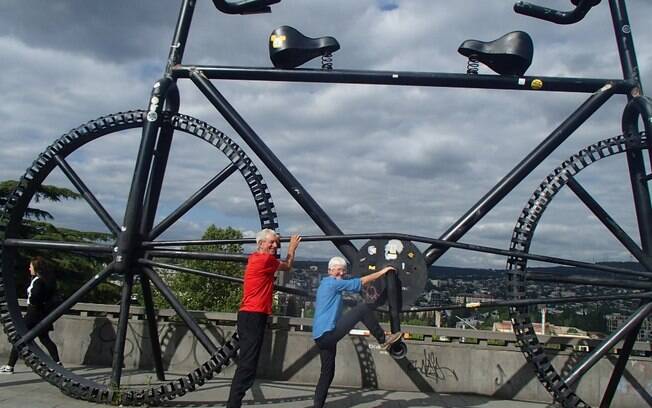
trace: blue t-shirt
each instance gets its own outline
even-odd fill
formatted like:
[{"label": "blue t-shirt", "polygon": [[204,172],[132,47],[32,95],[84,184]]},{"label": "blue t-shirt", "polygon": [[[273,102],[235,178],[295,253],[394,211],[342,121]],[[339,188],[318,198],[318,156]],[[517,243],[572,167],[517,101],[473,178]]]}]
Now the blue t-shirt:
[{"label": "blue t-shirt", "polygon": [[342,309],[342,291],[353,292],[360,292],[362,285],[359,278],[347,279],[337,279],[331,276],[327,276],[321,280],[316,296],[315,311],[315,315],[313,321],[313,339],[317,339],[327,332],[334,329],[338,318],[340,317]]}]

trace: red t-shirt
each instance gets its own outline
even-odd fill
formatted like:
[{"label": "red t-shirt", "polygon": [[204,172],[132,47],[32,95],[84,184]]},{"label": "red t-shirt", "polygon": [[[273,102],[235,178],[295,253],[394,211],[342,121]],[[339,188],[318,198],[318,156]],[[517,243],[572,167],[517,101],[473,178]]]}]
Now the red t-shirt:
[{"label": "red t-shirt", "polygon": [[280,265],[280,261],[274,256],[269,254],[255,252],[250,255],[244,275],[243,296],[240,308],[241,311],[266,313],[271,316],[272,312],[272,296],[275,277],[275,273]]}]

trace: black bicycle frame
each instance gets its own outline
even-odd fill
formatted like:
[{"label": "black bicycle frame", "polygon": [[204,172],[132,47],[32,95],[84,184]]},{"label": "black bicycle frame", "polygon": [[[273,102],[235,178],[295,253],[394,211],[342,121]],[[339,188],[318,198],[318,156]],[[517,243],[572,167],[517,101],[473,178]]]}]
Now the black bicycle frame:
[{"label": "black bicycle frame", "polygon": [[[178,94],[175,84],[178,79],[190,79],[221,114],[322,231],[329,236],[343,236],[342,231],[218,90],[210,80],[242,80],[411,86],[499,89],[541,92],[574,92],[591,94],[580,107],[571,114],[482,198],[447,230],[440,239],[455,243],[494,207],[614,94],[628,95],[630,114],[623,116],[623,130],[631,137],[638,137],[637,119],[650,113],[632,101],[643,96],[629,22],[624,0],[609,0],[624,79],[566,78],[526,76],[471,75],[465,74],[383,71],[249,68],[245,67],[184,65],[182,59],[195,5],[195,0],[183,0],[172,43],[164,77],[156,83],[149,100],[148,122],[145,126],[122,229],[128,232],[119,240],[117,252],[130,260],[135,259],[130,252],[134,247],[134,240],[141,242],[151,226],[159,196],[164,167],[164,159],[154,158],[154,149],[168,150],[172,135],[160,130],[159,119],[163,111],[163,106],[172,96],[174,112],[178,107]],[[631,180],[643,250],[648,258],[652,253],[652,213],[644,162],[640,151],[628,153]],[[350,241],[344,238],[331,241],[352,262],[357,251]],[[450,248],[432,244],[425,253],[427,265],[431,265]],[[534,80],[543,81],[545,87],[537,91],[531,85]],[[645,121],[645,131],[649,131],[649,123]]]}]

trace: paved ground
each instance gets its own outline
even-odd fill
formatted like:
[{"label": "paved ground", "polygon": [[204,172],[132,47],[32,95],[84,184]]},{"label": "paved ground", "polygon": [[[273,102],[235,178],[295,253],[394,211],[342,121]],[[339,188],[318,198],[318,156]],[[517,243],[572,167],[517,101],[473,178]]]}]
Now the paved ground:
[{"label": "paved ground", "polygon": [[[516,401],[495,400],[480,396],[452,394],[431,394],[415,392],[394,392],[375,390],[364,390],[336,387],[331,387],[327,407],[385,408],[424,407],[522,408],[542,408],[551,406],[547,404]],[[45,408],[64,407],[68,408],[97,407],[101,405],[72,399],[64,395],[55,387],[44,381],[23,364],[19,362],[13,375],[0,375],[0,408]],[[256,383],[246,397],[243,406],[267,407],[304,408],[311,407],[314,390],[314,386],[268,381],[262,381]],[[164,404],[170,407],[205,407],[224,406],[228,393],[230,381],[226,379],[218,379],[209,382],[197,390]],[[107,377],[110,373],[109,368],[91,369],[81,367],[69,367],[79,374],[102,378]],[[124,378],[123,382],[140,382],[144,375]]]}]

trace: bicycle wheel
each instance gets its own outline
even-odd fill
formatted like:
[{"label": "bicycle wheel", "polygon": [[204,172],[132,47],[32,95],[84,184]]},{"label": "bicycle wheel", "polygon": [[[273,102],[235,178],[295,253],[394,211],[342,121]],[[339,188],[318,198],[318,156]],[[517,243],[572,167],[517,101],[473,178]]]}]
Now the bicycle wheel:
[{"label": "bicycle wheel", "polygon": [[[599,296],[579,296],[568,299],[552,299],[548,302],[542,300],[540,304],[564,303],[571,300],[578,302],[619,299],[630,299],[634,310],[618,329],[595,344],[589,342],[582,346],[590,351],[583,355],[571,354],[559,369],[555,368],[533,325],[527,306],[510,306],[513,328],[519,346],[536,373],[539,380],[552,395],[554,399],[564,407],[586,407],[592,403],[608,406],[611,402],[626,365],[630,357],[640,323],[652,310],[649,294],[652,274],[644,271],[609,271],[608,267],[601,270],[607,273],[601,276],[599,271],[592,278],[577,272],[572,275],[557,275],[528,269],[527,259],[514,256],[507,259],[507,293],[512,299],[545,298],[534,293],[538,281],[558,285],[564,282],[568,285],[582,286],[584,292],[596,293],[596,288],[602,288]],[[647,141],[644,133],[637,137],[627,138],[620,136],[600,141],[583,149],[556,168],[544,179],[528,201],[517,221],[509,249],[527,254],[530,250],[539,221],[557,193],[565,186],[576,195],[580,204],[585,204],[608,229],[625,250],[638,257],[639,247],[575,179],[579,172],[600,160],[633,150],[640,152],[647,150]],[[596,401],[594,395],[582,398],[580,379],[612,349],[622,340],[624,340],[618,360],[614,365],[609,385],[603,384],[601,401]],[[576,231],[578,236],[582,235],[581,231]]]},{"label": "bicycle wheel", "polygon": [[[117,382],[108,384],[106,376],[85,377],[57,365],[30,337],[21,313],[16,285],[24,271],[18,260],[21,255],[29,251],[47,251],[48,257],[56,257],[58,253],[72,254],[85,259],[96,268],[82,285],[45,319],[57,319],[99,285],[109,280],[112,273],[112,251],[121,232],[118,225],[100,202],[102,198],[93,193],[79,175],[65,159],[71,155],[88,155],[91,142],[99,143],[101,148],[106,148],[99,140],[119,141],[140,136],[147,111],[137,110],[108,115],[86,123],[64,134],[37,157],[8,198],[0,216],[0,230],[2,234],[0,288],[0,320],[11,343],[16,346],[25,362],[39,375],[72,397],[96,402],[127,405],[152,404],[184,394],[203,384],[231,360],[238,348],[236,335],[217,346],[200,330],[190,314],[177,305],[176,311],[208,353],[209,358],[188,374],[171,381],[162,381],[152,384],[128,385],[120,384],[123,361],[113,360],[111,378],[117,377]],[[179,219],[232,174],[239,171],[253,197],[254,203],[251,213],[256,212],[261,228],[276,229],[277,225],[276,215],[270,193],[260,173],[242,149],[223,133],[201,121],[185,115],[164,113],[162,127],[172,128],[176,135],[189,135],[223,153],[227,166],[174,212],[150,231],[149,237],[152,241]],[[104,240],[96,242],[75,238],[62,232],[63,239],[56,242],[24,237],[30,202],[37,197],[39,189],[57,167],[78,190],[110,232],[104,235]],[[166,296],[175,296],[163,282],[155,265],[148,265],[147,271],[149,280],[162,292],[168,292]],[[120,322],[128,319],[129,301],[120,305]],[[150,326],[150,332],[156,332],[156,326]],[[148,259],[143,247],[141,256]],[[191,253],[184,257],[194,259]]]}]

